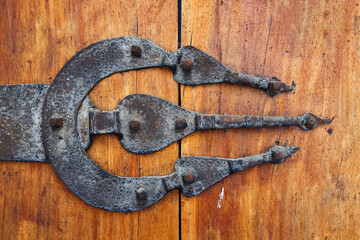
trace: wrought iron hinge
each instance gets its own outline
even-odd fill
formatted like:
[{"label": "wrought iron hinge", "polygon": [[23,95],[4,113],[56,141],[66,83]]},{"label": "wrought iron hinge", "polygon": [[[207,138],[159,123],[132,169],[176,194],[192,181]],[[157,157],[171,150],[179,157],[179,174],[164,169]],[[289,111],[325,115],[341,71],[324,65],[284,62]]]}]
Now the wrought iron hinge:
[{"label": "wrought iron hinge", "polygon": [[330,120],[320,118],[310,113],[294,117],[213,115],[192,112],[167,101],[152,96],[140,94],[129,95],[121,101],[115,111],[103,111],[96,109],[87,96],[90,90],[102,79],[114,73],[153,67],[168,67],[172,69],[174,78],[179,83],[189,85],[226,82],[241,84],[263,89],[270,97],[282,92],[292,91],[292,88],[274,77],[268,78],[255,77],[235,72],[205,53],[193,47],[184,47],[173,53],[168,52],[151,42],[141,38],[131,37],[122,37],[109,39],[92,44],[75,55],[60,71],[51,85],[45,84],[0,85],[0,161],[19,161],[50,162],[61,180],[69,190],[90,205],[108,210],[126,212],[140,210],[157,202],[169,191],[175,188],[180,188],[185,196],[194,196],[232,173],[246,169],[265,162],[280,163],[297,151],[299,147],[291,147],[275,145],[268,152],[254,156],[236,159],[229,159],[209,157],[188,157],[177,159],[174,172],[165,176],[143,177],[122,177],[110,174],[93,162],[85,151],[90,145],[92,135],[108,133],[117,134],[124,148],[131,152],[140,154],[153,152],[163,148],[198,130],[226,128],[290,126],[298,126],[305,130],[310,130],[321,124],[330,123]]}]

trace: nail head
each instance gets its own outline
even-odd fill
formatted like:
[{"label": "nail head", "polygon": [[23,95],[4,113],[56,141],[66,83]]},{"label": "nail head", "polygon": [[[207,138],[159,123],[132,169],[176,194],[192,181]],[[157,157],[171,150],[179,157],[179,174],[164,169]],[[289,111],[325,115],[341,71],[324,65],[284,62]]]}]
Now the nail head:
[{"label": "nail head", "polygon": [[275,92],[277,92],[281,90],[281,82],[279,81],[270,81],[269,84],[269,90]]},{"label": "nail head", "polygon": [[190,171],[189,171],[185,173],[183,177],[183,180],[187,183],[189,184],[190,183],[194,182],[195,178],[194,173]]},{"label": "nail head", "polygon": [[182,64],[182,68],[187,71],[190,71],[193,67],[194,63],[192,59],[188,58],[184,58],[186,59],[183,59]]},{"label": "nail head", "polygon": [[305,124],[308,129],[311,129],[315,127],[316,123],[315,119],[313,118],[311,118],[307,120],[306,124]]},{"label": "nail head", "polygon": [[140,57],[141,55],[142,50],[141,49],[140,47],[136,45],[132,45],[131,48],[131,56],[136,57]]},{"label": "nail head", "polygon": [[129,124],[130,128],[132,131],[136,131],[139,130],[141,125],[140,120],[136,119],[132,119]]},{"label": "nail head", "polygon": [[283,152],[279,151],[272,151],[271,157],[272,155],[272,161],[275,163],[280,163],[281,161],[284,157]]},{"label": "nail head", "polygon": [[51,127],[56,128],[63,126],[63,119],[59,117],[52,117],[49,119],[49,123]]},{"label": "nail head", "polygon": [[147,193],[145,189],[145,188],[142,187],[136,190],[136,195],[139,200],[146,200],[147,198]]},{"label": "nail head", "polygon": [[186,128],[188,126],[186,120],[183,118],[179,118],[181,119],[177,119],[175,123],[175,128],[178,130],[182,130]]}]

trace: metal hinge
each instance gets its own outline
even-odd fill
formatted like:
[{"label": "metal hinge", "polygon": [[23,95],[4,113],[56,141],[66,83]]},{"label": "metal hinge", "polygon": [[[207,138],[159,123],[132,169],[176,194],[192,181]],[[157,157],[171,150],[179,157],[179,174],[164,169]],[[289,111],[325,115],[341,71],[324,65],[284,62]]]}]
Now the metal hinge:
[{"label": "metal hinge", "polygon": [[310,113],[294,117],[213,115],[193,112],[159,98],[142,94],[129,95],[121,101],[115,111],[103,111],[96,108],[87,96],[90,90],[102,79],[114,73],[153,67],[167,67],[172,69],[175,81],[182,84],[191,85],[226,82],[242,84],[262,89],[270,96],[294,90],[276,78],[264,78],[251,76],[239,73],[224,66],[217,60],[196,48],[190,46],[181,48],[175,53],[168,52],[151,42],[141,38],[131,37],[122,37],[109,39],[95,43],[84,49],[71,58],[60,71],[52,84],[0,85],[0,161],[19,161],[50,162],[61,180],[73,193],[90,205],[112,211],[128,212],[143,209],[157,202],[171,189],[180,188],[187,197],[196,195],[232,173],[246,169],[265,162],[280,163],[297,151],[299,147],[292,147],[275,145],[265,153],[245,158],[229,159],[210,157],[188,157],[177,159],[174,172],[165,176],[143,177],[122,177],[110,174],[93,162],[85,151],[90,145],[92,135],[110,133],[117,134],[125,149],[131,152],[141,154],[154,152],[165,147],[198,130],[210,129],[288,126],[298,126],[305,130],[311,130],[320,124],[331,123],[329,119],[322,119]]}]

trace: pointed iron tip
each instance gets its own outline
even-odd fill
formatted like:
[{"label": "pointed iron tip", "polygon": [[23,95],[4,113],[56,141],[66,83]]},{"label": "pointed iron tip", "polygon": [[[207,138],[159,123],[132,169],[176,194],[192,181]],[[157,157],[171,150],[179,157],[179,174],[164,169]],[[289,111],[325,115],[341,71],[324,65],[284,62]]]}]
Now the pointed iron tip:
[{"label": "pointed iron tip", "polygon": [[333,119],[323,118],[325,119],[320,118],[319,123],[320,124],[328,124],[332,123]]},{"label": "pointed iron tip", "polygon": [[293,87],[286,84],[282,82],[278,79],[274,77],[272,77],[268,79],[269,81],[268,86],[266,91],[269,96],[273,97],[279,93],[285,92],[289,92],[294,90],[294,88]]},{"label": "pointed iron tip", "polygon": [[289,92],[294,90],[294,87],[288,85],[284,83],[282,83],[282,87],[280,91],[281,92]]},{"label": "pointed iron tip", "polygon": [[306,113],[302,115],[300,115],[302,118],[301,124],[299,125],[302,129],[307,130],[311,130],[317,127],[318,125],[323,124],[329,124],[334,120],[325,118],[323,119],[311,113]]},{"label": "pointed iron tip", "polygon": [[288,147],[291,154],[291,155],[297,152],[300,148],[300,147],[295,146],[293,147]]}]

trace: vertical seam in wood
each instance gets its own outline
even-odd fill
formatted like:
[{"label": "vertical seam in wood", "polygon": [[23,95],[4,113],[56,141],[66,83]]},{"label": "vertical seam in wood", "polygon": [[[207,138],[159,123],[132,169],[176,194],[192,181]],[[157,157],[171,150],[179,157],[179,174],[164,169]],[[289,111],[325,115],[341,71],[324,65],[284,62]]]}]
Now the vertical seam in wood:
[{"label": "vertical seam in wood", "polygon": [[[139,14],[138,10],[139,6],[137,2],[136,22],[136,36],[139,37],[139,27],[138,23],[139,19]],[[137,235],[137,239],[140,239],[140,212],[139,210],[137,214],[138,216],[138,220]],[[141,176],[141,165],[140,156],[138,155],[135,157],[137,158],[138,166],[138,174],[140,178]],[[135,77],[136,81],[135,86],[135,93],[138,93],[138,70],[136,70],[135,75],[136,75]]]},{"label": "vertical seam in wood", "polygon": [[[181,27],[182,21],[181,23],[182,11],[181,12],[182,4],[181,0],[178,0],[178,50],[181,46]],[[182,221],[181,220],[181,190],[179,189],[179,229],[179,238],[180,240],[182,239],[181,226]],[[178,105],[181,106],[181,87],[179,83],[178,84]],[[178,157],[181,158],[181,141],[180,139],[178,149],[179,147],[178,153],[179,151]]]}]

